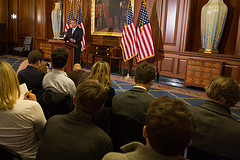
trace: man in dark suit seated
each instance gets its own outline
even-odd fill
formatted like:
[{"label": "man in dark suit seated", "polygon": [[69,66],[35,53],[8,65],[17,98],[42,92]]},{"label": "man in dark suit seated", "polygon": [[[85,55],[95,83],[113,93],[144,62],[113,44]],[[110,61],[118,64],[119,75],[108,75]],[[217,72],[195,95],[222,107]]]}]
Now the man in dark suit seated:
[{"label": "man in dark suit seated", "polygon": [[240,99],[240,87],[238,83],[231,78],[223,77],[218,77],[211,80],[209,84],[205,87],[208,100],[205,100],[203,105],[190,107],[190,110],[195,120],[196,124],[196,133],[193,138],[192,147],[205,152],[216,155],[239,160],[240,158],[240,122],[232,118],[230,108],[236,105],[236,104]]},{"label": "man in dark suit seated", "polygon": [[71,28],[68,29],[66,37],[63,39],[66,41],[68,41],[77,45],[78,45],[78,48],[75,48],[74,57],[74,64],[79,63],[80,65],[80,61],[81,47],[81,43],[83,34],[83,30],[77,26],[77,21],[76,19],[72,19],[71,22]]},{"label": "man in dark suit seated", "polygon": [[20,84],[25,83],[27,84],[28,90],[32,90],[35,95],[36,95],[38,91],[42,89],[42,82],[45,75],[43,72],[39,71],[40,66],[44,56],[42,51],[40,50],[33,50],[35,51],[31,51],[28,56],[28,60],[29,64],[26,68],[26,69],[21,70],[17,75],[18,79]]},{"label": "man in dark suit seated", "polygon": [[[141,142],[145,144],[145,140],[142,136],[139,130],[141,130],[145,123],[145,117],[147,109],[150,104],[155,98],[151,95],[148,92],[154,80],[155,76],[155,68],[150,64],[146,63],[138,66],[136,70],[134,79],[136,84],[133,88],[128,91],[118,94],[113,97],[112,104],[112,134],[114,149],[114,151],[118,151],[121,146],[132,141],[137,141]],[[128,132],[125,131],[127,127]]]},{"label": "man in dark suit seated", "polygon": [[57,115],[50,118],[47,122],[45,128],[43,140],[41,142],[38,150],[37,157],[38,160],[101,160],[104,155],[112,150],[112,143],[110,137],[102,130],[95,125],[90,122],[94,114],[96,114],[103,106],[106,100],[107,95],[106,91],[102,85],[98,81],[94,80],[87,80],[78,85],[76,96],[74,97],[74,101],[75,107],[74,111],[66,115]]},{"label": "man in dark suit seated", "polygon": [[195,124],[192,116],[189,110],[182,101],[165,96],[156,99],[151,103],[147,111],[146,120],[146,124],[143,128],[142,134],[146,140],[147,144],[145,145],[138,142],[132,142],[120,148],[124,153],[109,153],[104,156],[103,160],[185,160],[180,154],[184,152],[185,148],[189,146],[190,143],[195,130]]},{"label": "man in dark suit seated", "polygon": [[145,63],[138,66],[136,70],[134,80],[135,78],[135,83],[136,83],[134,87],[128,91],[115,95],[112,101],[112,113],[115,114],[119,115],[124,116],[142,124],[146,123],[145,122],[145,117],[147,109],[149,105],[154,99],[154,97],[147,92],[150,88],[155,78],[155,71],[154,67],[150,64],[149,63]]}]

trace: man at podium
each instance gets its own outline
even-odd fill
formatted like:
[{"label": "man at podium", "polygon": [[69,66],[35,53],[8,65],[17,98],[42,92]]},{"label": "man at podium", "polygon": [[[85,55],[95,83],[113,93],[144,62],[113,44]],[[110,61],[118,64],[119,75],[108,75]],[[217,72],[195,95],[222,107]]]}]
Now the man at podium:
[{"label": "man at podium", "polygon": [[78,45],[78,48],[75,48],[74,55],[74,64],[79,63],[80,65],[80,61],[81,47],[81,43],[83,34],[83,30],[77,26],[77,21],[76,19],[72,19],[71,22],[71,28],[68,29],[67,34],[64,39],[66,41],[68,41],[77,45]]}]

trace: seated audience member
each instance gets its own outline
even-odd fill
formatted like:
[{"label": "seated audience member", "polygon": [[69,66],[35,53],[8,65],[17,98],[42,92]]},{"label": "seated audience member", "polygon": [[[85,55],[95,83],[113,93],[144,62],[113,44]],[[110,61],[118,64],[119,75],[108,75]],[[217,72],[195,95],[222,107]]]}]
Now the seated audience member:
[{"label": "seated audience member", "polygon": [[147,144],[145,145],[138,142],[132,142],[121,147],[122,153],[111,152],[104,156],[103,160],[182,160],[186,159],[179,155],[184,152],[185,148],[188,147],[191,142],[191,139],[194,133],[195,127],[194,121],[192,116],[188,108],[180,101],[174,98],[163,96],[155,99],[150,105],[147,111],[146,118],[146,124],[143,128],[143,135],[146,140]]},{"label": "seated audience member", "polygon": [[31,51],[28,56],[28,61],[29,63],[26,69],[21,70],[17,75],[18,79],[20,84],[25,83],[30,91],[31,89],[35,95],[36,95],[38,91],[42,89],[42,81],[45,75],[43,72],[39,71],[40,65],[42,63],[43,59],[43,54],[38,50],[33,50],[35,51]]},{"label": "seated audience member", "polygon": [[[0,145],[4,146],[20,154],[23,159],[34,160],[36,156],[37,151],[39,142],[43,135],[43,131],[46,120],[40,105],[36,101],[36,97],[33,93],[25,94],[24,100],[20,98],[20,89],[18,80],[16,74],[11,65],[4,61],[0,61],[0,76],[1,74],[0,82],[0,86],[1,90],[0,95]],[[1,154],[0,157],[1,160]]]},{"label": "seated audience member", "polygon": [[115,94],[115,90],[112,88],[111,75],[111,71],[110,67],[108,63],[104,61],[98,61],[93,65],[91,69],[90,76],[89,75],[88,79],[92,79],[97,80],[104,86],[107,91],[107,98],[106,102],[104,106],[110,108],[111,108],[112,104],[112,100]]},{"label": "seated audience member", "polygon": [[103,106],[105,102],[106,98],[106,92],[104,88],[100,83],[95,80],[87,80],[78,85],[76,95],[74,99],[75,108],[74,111],[66,115],[57,115],[50,118],[47,123],[45,127],[44,136],[42,141],[41,141],[37,155],[37,160],[65,160],[69,159],[74,160],[100,160],[104,155],[112,150],[112,145],[110,137],[102,130],[95,125],[91,123],[91,119]]},{"label": "seated audience member", "polygon": [[205,100],[203,105],[190,107],[190,110],[195,120],[196,124],[196,133],[193,138],[192,147],[196,149],[227,158],[231,158],[239,160],[240,158],[240,122],[232,118],[230,108],[234,106],[240,99],[240,87],[238,83],[231,78],[223,77],[217,77],[212,79],[206,87],[207,100]]},{"label": "seated audience member", "polygon": [[46,74],[44,78],[42,83],[43,89],[48,90],[50,90],[56,93],[63,93],[68,94],[72,97],[74,96],[76,91],[76,87],[74,83],[67,75],[64,71],[67,61],[68,57],[68,53],[66,49],[61,48],[57,48],[59,49],[54,50],[51,55],[52,65],[53,69],[50,73]]},{"label": "seated audience member", "polygon": [[92,79],[97,80],[104,86],[107,92],[107,99],[102,110],[97,113],[93,118],[92,122],[98,126],[111,136],[111,109],[113,96],[115,95],[115,91],[112,87],[111,76],[111,71],[110,67],[108,63],[104,61],[98,61],[93,65],[89,76],[88,79]]},{"label": "seated audience member", "polygon": [[[29,64],[28,60],[24,60],[20,65],[17,71],[17,74],[22,70],[26,68]],[[47,68],[43,61],[41,61],[40,66],[38,69],[40,71],[42,71],[45,75],[47,72]],[[35,50],[38,51],[43,55],[44,58],[44,54],[43,50],[39,49]]]},{"label": "seated audience member", "polygon": [[136,70],[134,79],[136,84],[133,88],[128,91],[115,95],[112,102],[112,110],[113,114],[121,115],[143,124],[145,123],[145,115],[148,107],[150,103],[154,100],[153,96],[149,95],[148,91],[150,88],[154,80],[155,76],[155,70],[153,66],[150,64],[146,63],[138,66]]},{"label": "seated audience member", "polygon": [[[151,95],[148,92],[154,80],[155,76],[155,69],[151,64],[145,63],[138,66],[136,70],[134,79],[136,84],[133,88],[128,91],[115,95],[112,102],[112,137],[113,141],[114,151],[119,151],[121,146],[126,144],[132,141],[136,141],[141,142],[145,144],[146,143],[140,132],[145,123],[145,117],[147,109],[150,104],[155,98]],[[125,131],[127,127],[128,132]]]},{"label": "seated audience member", "polygon": [[68,75],[70,79],[72,79],[75,84],[76,88],[77,87],[79,83],[83,82],[89,75],[89,72],[82,70],[82,68],[80,64],[76,63],[75,65],[74,63],[73,70],[74,71],[69,72]]}]

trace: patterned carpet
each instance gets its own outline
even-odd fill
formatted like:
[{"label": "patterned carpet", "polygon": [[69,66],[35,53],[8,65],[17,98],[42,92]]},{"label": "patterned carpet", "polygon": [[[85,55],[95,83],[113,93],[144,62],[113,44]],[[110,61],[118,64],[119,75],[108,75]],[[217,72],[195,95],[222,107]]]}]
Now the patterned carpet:
[{"label": "patterned carpet", "polygon": [[[149,92],[151,94],[156,97],[163,96],[175,97],[176,98],[181,100],[188,106],[195,105],[193,106],[201,105],[206,97],[205,93],[203,91],[192,89],[178,87],[168,86],[170,85],[165,85],[161,83],[161,79],[160,77],[160,82],[155,82],[152,86]],[[134,82],[132,78],[126,78],[118,74],[114,73],[111,76],[114,90],[115,88],[116,94],[126,91],[130,89],[134,86]],[[18,67],[22,62],[22,61],[27,58],[23,58],[8,56],[0,56],[0,60],[4,60],[11,64],[13,67],[16,72],[18,68]],[[240,120],[240,106],[231,107],[232,115],[235,119]],[[89,70],[89,69],[90,68],[86,69]]]}]

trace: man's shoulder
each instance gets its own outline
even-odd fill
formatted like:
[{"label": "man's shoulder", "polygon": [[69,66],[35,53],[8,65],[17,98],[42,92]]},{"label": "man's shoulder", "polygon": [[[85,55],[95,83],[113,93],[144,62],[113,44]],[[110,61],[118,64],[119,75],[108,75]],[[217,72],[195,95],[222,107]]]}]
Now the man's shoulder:
[{"label": "man's shoulder", "polygon": [[103,157],[103,159],[101,160],[128,160],[128,159],[127,155],[123,153],[111,152],[107,154]]},{"label": "man's shoulder", "polygon": [[83,31],[80,27],[77,27],[76,30]]}]

